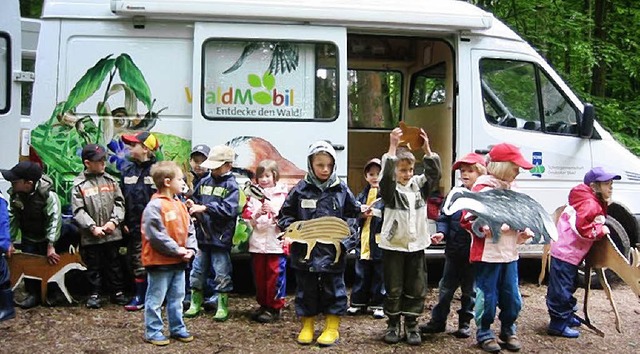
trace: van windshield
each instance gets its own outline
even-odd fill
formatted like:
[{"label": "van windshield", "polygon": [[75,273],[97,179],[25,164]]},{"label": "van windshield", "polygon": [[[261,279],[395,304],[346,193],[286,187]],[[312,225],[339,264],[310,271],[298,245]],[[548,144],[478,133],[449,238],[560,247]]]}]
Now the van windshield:
[{"label": "van windshield", "polygon": [[337,47],[332,43],[300,42],[291,41],[231,40],[221,40],[213,39],[205,42],[203,49],[202,113],[205,118],[231,120],[240,119],[263,120],[318,120],[331,121],[337,118],[339,83],[337,79]]}]

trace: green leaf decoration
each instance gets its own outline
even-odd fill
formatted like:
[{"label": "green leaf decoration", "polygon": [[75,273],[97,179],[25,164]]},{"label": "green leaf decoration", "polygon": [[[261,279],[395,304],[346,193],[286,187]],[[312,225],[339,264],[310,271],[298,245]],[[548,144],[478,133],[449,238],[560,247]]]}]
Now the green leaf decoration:
[{"label": "green leaf decoration", "polygon": [[70,92],[63,108],[63,113],[74,109],[80,104],[90,97],[99,89],[108,73],[113,69],[115,63],[115,59],[110,59],[111,54],[101,59],[91,68],[85,73]]},{"label": "green leaf decoration", "polygon": [[270,103],[271,101],[271,96],[266,92],[258,92],[253,95],[253,97],[254,101],[260,104],[265,105]]},{"label": "green leaf decoration", "polygon": [[255,74],[249,74],[248,77],[248,82],[251,87],[257,88],[261,88],[262,86],[261,80],[259,76]]},{"label": "green leaf decoration", "polygon": [[273,75],[268,72],[266,72],[264,73],[262,81],[265,88],[270,91],[275,87],[275,79],[274,75]]},{"label": "green leaf decoration", "polygon": [[138,99],[151,111],[152,106],[152,102],[150,89],[142,73],[132,60],[128,54],[122,53],[116,60],[115,64],[118,69],[118,71],[120,78],[135,94]]}]

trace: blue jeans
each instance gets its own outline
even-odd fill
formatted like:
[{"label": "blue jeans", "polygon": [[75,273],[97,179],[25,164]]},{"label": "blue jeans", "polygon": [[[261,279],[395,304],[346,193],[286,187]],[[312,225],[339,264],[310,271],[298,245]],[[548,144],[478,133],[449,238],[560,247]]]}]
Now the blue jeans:
[{"label": "blue jeans", "polygon": [[522,300],[518,285],[518,261],[506,263],[490,263],[482,262],[474,263],[476,290],[477,295],[475,307],[475,319],[477,328],[476,339],[479,344],[486,340],[496,338],[491,329],[496,313],[496,307],[500,307],[500,311],[499,318],[501,322],[501,330],[500,334],[504,336],[516,335],[516,327],[515,322],[522,307]]},{"label": "blue jeans", "polygon": [[166,270],[153,270],[147,270],[147,279],[148,283],[145,300],[144,318],[145,320],[145,338],[150,339],[157,338],[162,335],[163,323],[161,313],[162,305],[166,296],[166,310],[170,333],[172,335],[186,334],[187,330],[182,316],[183,308],[182,302],[185,296],[185,278],[184,269]]},{"label": "blue jeans", "polygon": [[468,324],[474,317],[475,292],[474,289],[474,276],[473,269],[467,258],[455,257],[446,257],[442,277],[439,283],[439,298],[438,302],[432,311],[430,322],[439,325],[445,326],[450,309],[451,302],[458,287],[460,287],[462,292],[461,301],[461,307],[458,312],[459,318],[459,325]]},{"label": "blue jeans", "polygon": [[205,287],[207,277],[210,267],[214,269],[215,275],[213,286],[214,293],[227,293],[233,291],[232,274],[232,265],[229,251],[220,248],[203,246],[199,249],[194,260],[190,277],[191,288],[196,290],[203,291]]},{"label": "blue jeans", "polygon": [[367,305],[375,309],[382,309],[385,295],[383,272],[383,265],[381,260],[367,260],[357,259],[355,263],[355,279],[351,294],[351,306],[356,307],[366,307]]},{"label": "blue jeans", "polygon": [[577,301],[573,295],[577,287],[578,266],[569,263],[555,258],[551,256],[551,267],[549,273],[547,300],[547,306],[551,321],[549,327],[551,329],[562,332],[569,323],[574,313]]}]

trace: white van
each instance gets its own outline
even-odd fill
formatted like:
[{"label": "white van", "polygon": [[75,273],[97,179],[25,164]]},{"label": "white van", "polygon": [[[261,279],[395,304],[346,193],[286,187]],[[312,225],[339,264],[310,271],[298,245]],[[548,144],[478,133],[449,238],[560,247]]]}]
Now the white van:
[{"label": "white van", "polygon": [[[88,141],[109,145],[113,152],[111,169],[126,152],[117,143],[120,133],[146,129],[158,134],[163,145],[163,157],[177,160],[186,167],[191,144],[228,144],[237,151],[237,171],[249,176],[261,158],[276,159],[286,182],[293,185],[306,171],[306,147],[320,138],[332,142],[338,153],[337,169],[356,193],[365,186],[362,169],[367,160],[386,152],[389,131],[401,121],[426,129],[434,150],[440,154],[445,169],[439,190],[444,195],[458,180],[448,168],[456,158],[472,151],[485,152],[496,142],[515,143],[536,167],[518,177],[519,188],[541,202],[550,213],[565,202],[570,190],[592,166],[602,166],[623,176],[615,185],[614,199],[621,204],[612,213],[622,224],[632,245],[638,242],[636,218],[640,213],[640,160],[620,145],[594,121],[594,108],[583,104],[536,51],[491,14],[462,1],[302,0],[253,1],[249,0],[46,0],[42,15],[31,123],[31,144],[64,195],[74,175],[83,167],[75,152]],[[522,256],[540,255],[538,247],[532,253],[523,248]]]}]

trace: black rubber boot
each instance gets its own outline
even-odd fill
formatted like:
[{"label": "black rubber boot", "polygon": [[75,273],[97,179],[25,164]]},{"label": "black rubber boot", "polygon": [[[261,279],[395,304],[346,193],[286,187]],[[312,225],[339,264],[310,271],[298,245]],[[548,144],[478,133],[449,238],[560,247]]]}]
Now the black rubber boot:
[{"label": "black rubber boot", "polygon": [[0,322],[11,319],[15,318],[15,310],[13,300],[13,293],[11,289],[0,290]]}]

